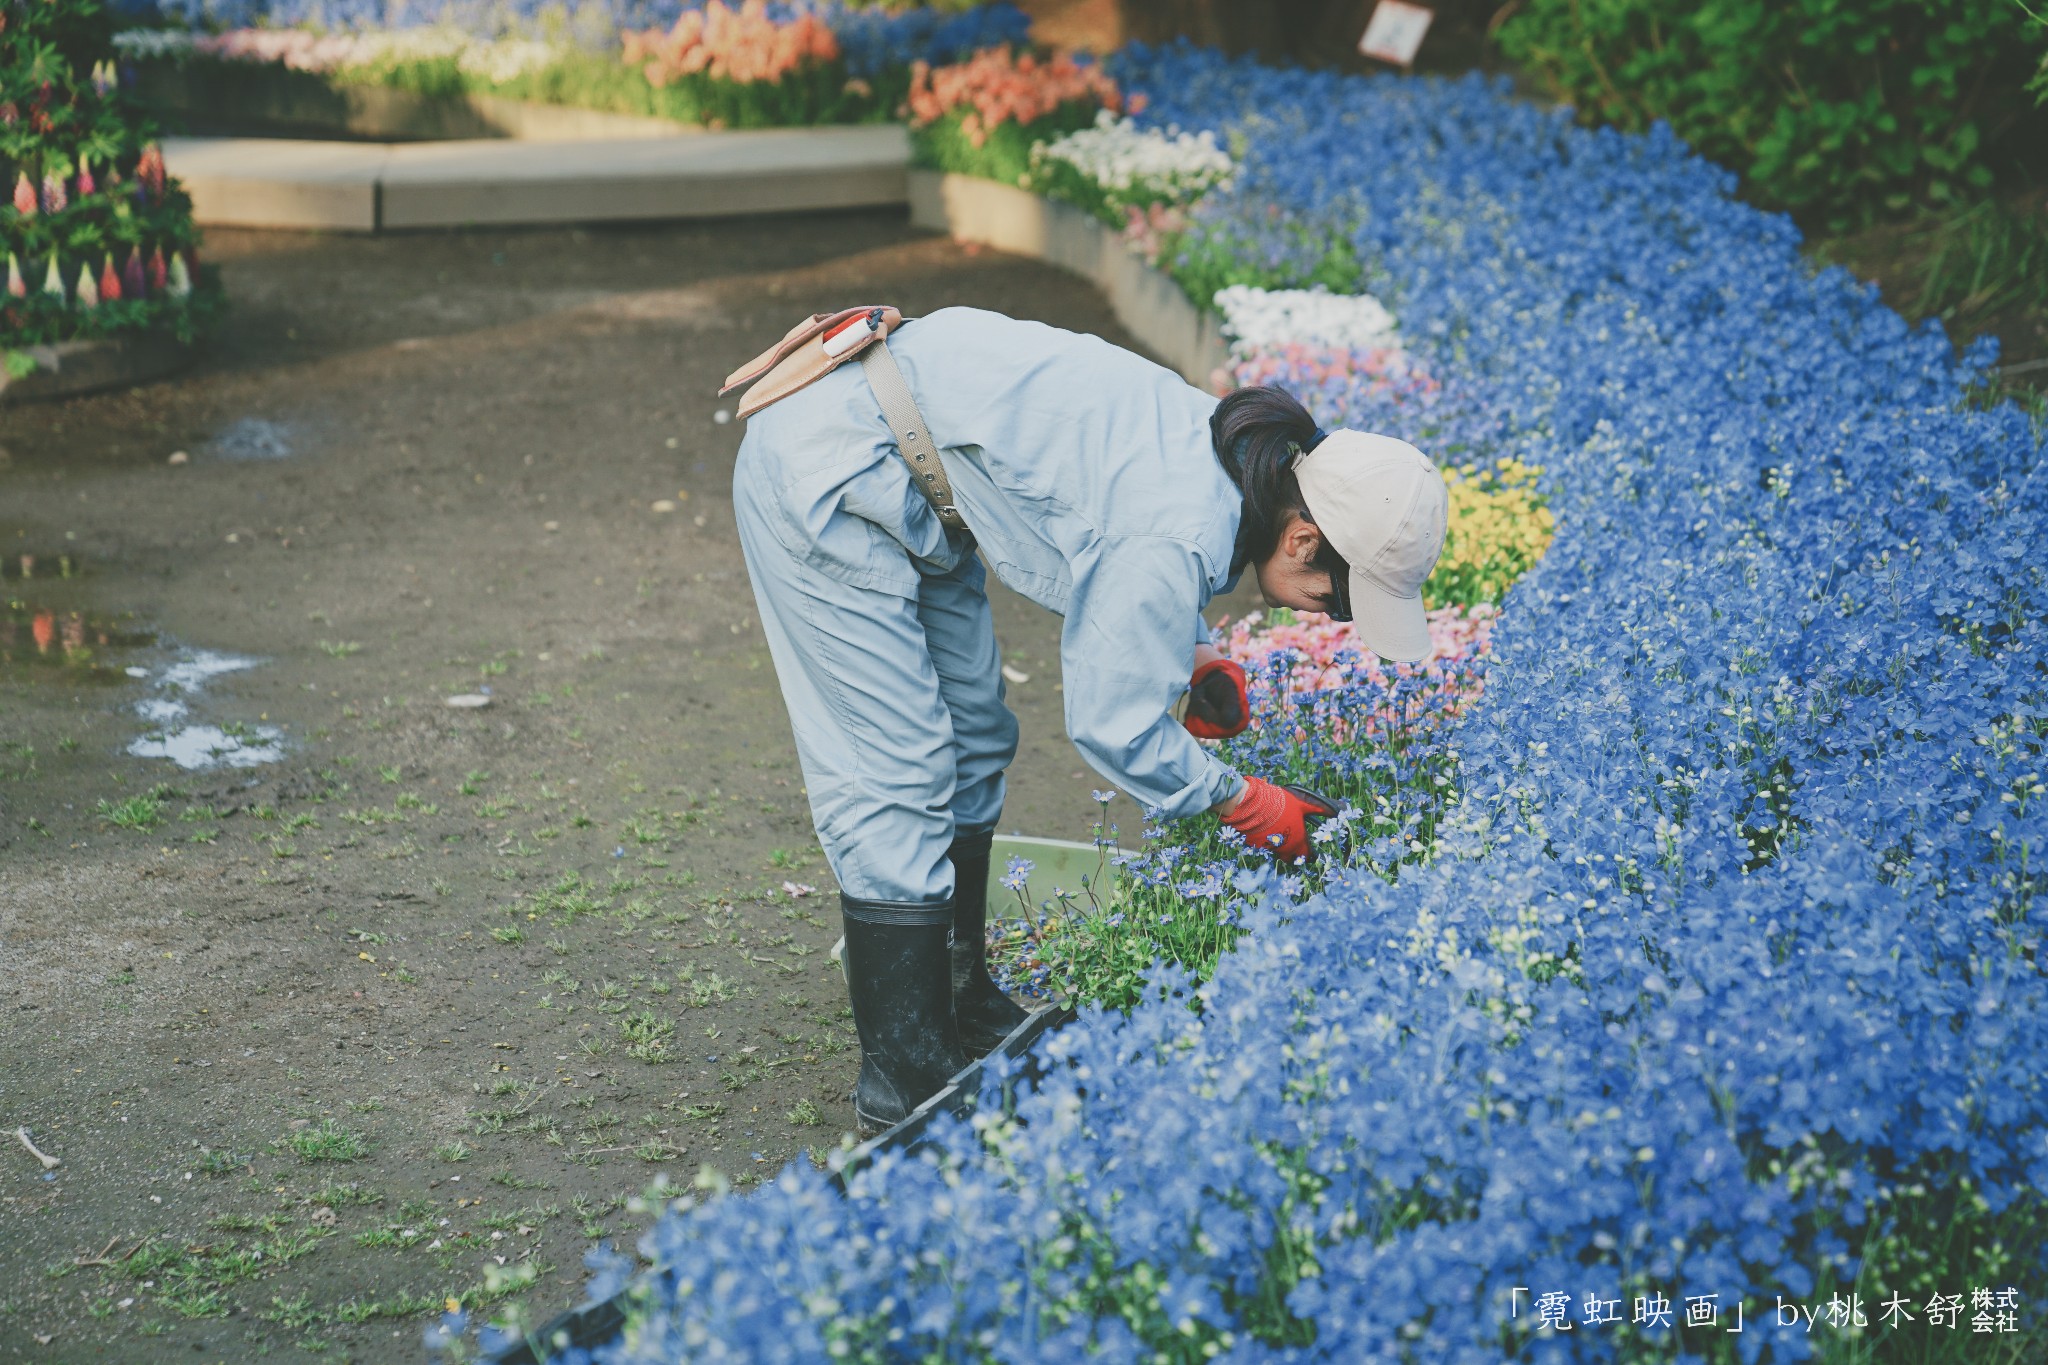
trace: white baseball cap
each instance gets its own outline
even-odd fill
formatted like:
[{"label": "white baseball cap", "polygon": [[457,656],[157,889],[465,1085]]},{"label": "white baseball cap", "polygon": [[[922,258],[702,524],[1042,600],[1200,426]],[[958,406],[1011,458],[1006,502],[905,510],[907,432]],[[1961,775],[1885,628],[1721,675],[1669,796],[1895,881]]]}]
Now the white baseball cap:
[{"label": "white baseball cap", "polygon": [[1350,566],[1348,603],[1355,632],[1368,649],[1388,660],[1411,663],[1429,655],[1431,644],[1421,591],[1443,548],[1447,528],[1448,496],[1443,478],[1429,458],[1412,445],[1392,437],[1344,429],[1331,431],[1292,466],[1312,519],[1327,542]]}]

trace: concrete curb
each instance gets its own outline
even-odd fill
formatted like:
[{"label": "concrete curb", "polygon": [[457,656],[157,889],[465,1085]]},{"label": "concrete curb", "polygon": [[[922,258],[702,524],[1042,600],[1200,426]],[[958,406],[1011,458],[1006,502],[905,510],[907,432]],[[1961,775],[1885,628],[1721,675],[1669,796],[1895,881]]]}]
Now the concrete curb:
[{"label": "concrete curb", "polygon": [[167,165],[192,195],[197,220],[204,225],[372,232],[409,229],[700,218],[893,206],[906,201],[907,135],[899,124],[734,131],[560,142],[497,139],[393,144],[295,141],[257,138],[184,138],[165,141]]},{"label": "concrete curb", "polygon": [[37,369],[16,380],[0,370],[0,407],[15,403],[66,398],[94,392],[154,382],[182,370],[195,360],[197,348],[164,333],[149,332],[136,335],[73,341],[23,348],[36,361]]},{"label": "concrete curb", "polygon": [[912,168],[908,177],[912,225],[949,233],[955,240],[980,244],[1046,261],[1091,280],[1105,293],[1119,321],[1145,346],[1162,358],[1191,383],[1209,390],[1214,373],[1228,366],[1229,354],[1218,316],[1197,307],[1175,281],[1134,254],[1114,231],[1076,207],[1042,198],[1014,186],[970,176]]}]

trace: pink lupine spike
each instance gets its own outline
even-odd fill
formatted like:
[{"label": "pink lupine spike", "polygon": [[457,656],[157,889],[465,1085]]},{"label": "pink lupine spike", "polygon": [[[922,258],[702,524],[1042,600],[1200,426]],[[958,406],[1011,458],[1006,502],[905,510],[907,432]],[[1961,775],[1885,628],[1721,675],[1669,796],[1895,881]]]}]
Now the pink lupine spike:
[{"label": "pink lupine spike", "polygon": [[137,250],[131,250],[124,264],[121,275],[122,295],[126,298],[141,299],[147,296],[141,253]]},{"label": "pink lupine spike", "polygon": [[138,161],[136,174],[149,199],[153,201],[161,198],[164,190],[165,168],[161,150],[153,143],[145,147]]},{"label": "pink lupine spike", "polygon": [[81,156],[79,164],[79,171],[76,188],[78,196],[82,198],[93,194],[96,188],[96,184],[90,170],[88,158]]},{"label": "pink lupine spike", "polygon": [[36,216],[38,205],[36,191],[26,171],[18,173],[17,183],[13,195],[13,207],[18,214],[25,218]]},{"label": "pink lupine spike", "polygon": [[123,296],[121,280],[114,268],[111,253],[105,255],[103,269],[98,282],[99,297],[102,302],[119,301]]},{"label": "pink lupine spike", "polygon": [[42,183],[42,208],[45,213],[59,213],[67,207],[68,199],[64,177],[60,174],[46,171]]},{"label": "pink lupine spike", "polygon": [[168,272],[161,244],[152,250],[147,267],[147,276],[149,291],[154,294],[165,292],[168,279]]}]

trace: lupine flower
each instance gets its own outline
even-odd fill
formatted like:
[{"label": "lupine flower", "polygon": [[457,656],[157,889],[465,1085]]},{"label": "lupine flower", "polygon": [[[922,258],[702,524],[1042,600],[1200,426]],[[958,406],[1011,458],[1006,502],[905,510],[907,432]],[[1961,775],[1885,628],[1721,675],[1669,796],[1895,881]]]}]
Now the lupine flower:
[{"label": "lupine flower", "polygon": [[141,153],[136,169],[137,181],[150,201],[161,200],[165,186],[165,168],[161,150],[155,143],[150,143]]},{"label": "lupine flower", "polygon": [[192,290],[192,278],[183,252],[173,252],[170,258],[169,268],[165,291],[169,297],[176,299],[188,298]]},{"label": "lupine flower", "polygon": [[27,218],[35,216],[38,210],[36,190],[27,173],[23,171],[19,172],[13,195],[13,207],[20,216]]},{"label": "lupine flower", "polygon": [[88,159],[81,155],[79,162],[79,170],[76,187],[78,196],[82,198],[89,196],[95,192],[96,184],[91,172]]},{"label": "lupine flower", "polygon": [[53,253],[49,259],[42,291],[46,295],[61,301],[68,297],[60,274],[57,256]]},{"label": "lupine flower", "polygon": [[130,250],[122,267],[121,285],[123,298],[140,299],[147,297],[148,293],[144,276],[140,250]]},{"label": "lupine flower", "polygon": [[98,281],[97,288],[99,300],[107,302],[118,301],[123,297],[121,279],[115,270],[110,252],[105,257],[102,271]]},{"label": "lupine flower", "polygon": [[11,250],[7,258],[7,292],[10,297],[25,298],[27,293],[26,284],[17,258]]},{"label": "lupine flower", "polygon": [[147,266],[147,276],[148,292],[152,294],[164,293],[167,288],[169,276],[162,247],[159,245],[152,248]]},{"label": "lupine flower", "polygon": [[68,206],[68,199],[65,178],[58,170],[46,169],[42,179],[41,207],[43,212],[49,214],[61,212]]},{"label": "lupine flower", "polygon": [[89,264],[81,264],[73,301],[76,307],[82,311],[88,311],[97,307],[100,301],[98,286],[93,277]]}]

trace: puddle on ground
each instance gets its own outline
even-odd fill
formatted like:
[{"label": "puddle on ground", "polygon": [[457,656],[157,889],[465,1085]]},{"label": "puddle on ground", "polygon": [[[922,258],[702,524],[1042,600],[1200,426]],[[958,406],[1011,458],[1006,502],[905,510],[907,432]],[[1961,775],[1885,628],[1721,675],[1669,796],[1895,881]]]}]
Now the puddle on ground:
[{"label": "puddle on ground", "polygon": [[18,553],[11,552],[0,558],[0,581],[68,580],[82,575],[82,564],[78,556],[67,552],[52,554],[23,552]]},{"label": "puddle on ground", "polygon": [[125,684],[140,681],[146,690],[131,707],[148,728],[126,750],[136,757],[168,759],[188,771],[215,767],[245,768],[278,761],[286,751],[281,728],[267,724],[195,723],[192,711],[210,679],[257,666],[262,660],[208,651],[181,651],[168,662],[138,663],[136,652],[156,643],[157,636],[130,623],[83,610],[62,611],[10,598],[0,608],[0,680],[48,681],[71,687],[83,683]]},{"label": "puddle on ground", "polygon": [[260,660],[199,650],[155,671],[131,667],[128,675],[149,678],[151,694],[136,701],[135,712],[153,727],[129,746],[128,752],[136,757],[168,759],[189,771],[214,767],[245,768],[278,761],[285,753],[281,728],[265,724],[187,724],[191,706],[205,682],[220,675],[255,667]]},{"label": "puddle on ground", "polygon": [[244,417],[229,423],[207,442],[205,450],[215,458],[237,461],[264,461],[290,458],[294,453],[293,439],[296,433],[290,425],[256,417]]},{"label": "puddle on ground", "polygon": [[89,612],[57,610],[10,598],[0,613],[0,676],[17,675],[30,679],[73,683],[82,681],[116,683],[126,681],[130,674],[109,656],[151,644],[155,635],[130,624]]}]

